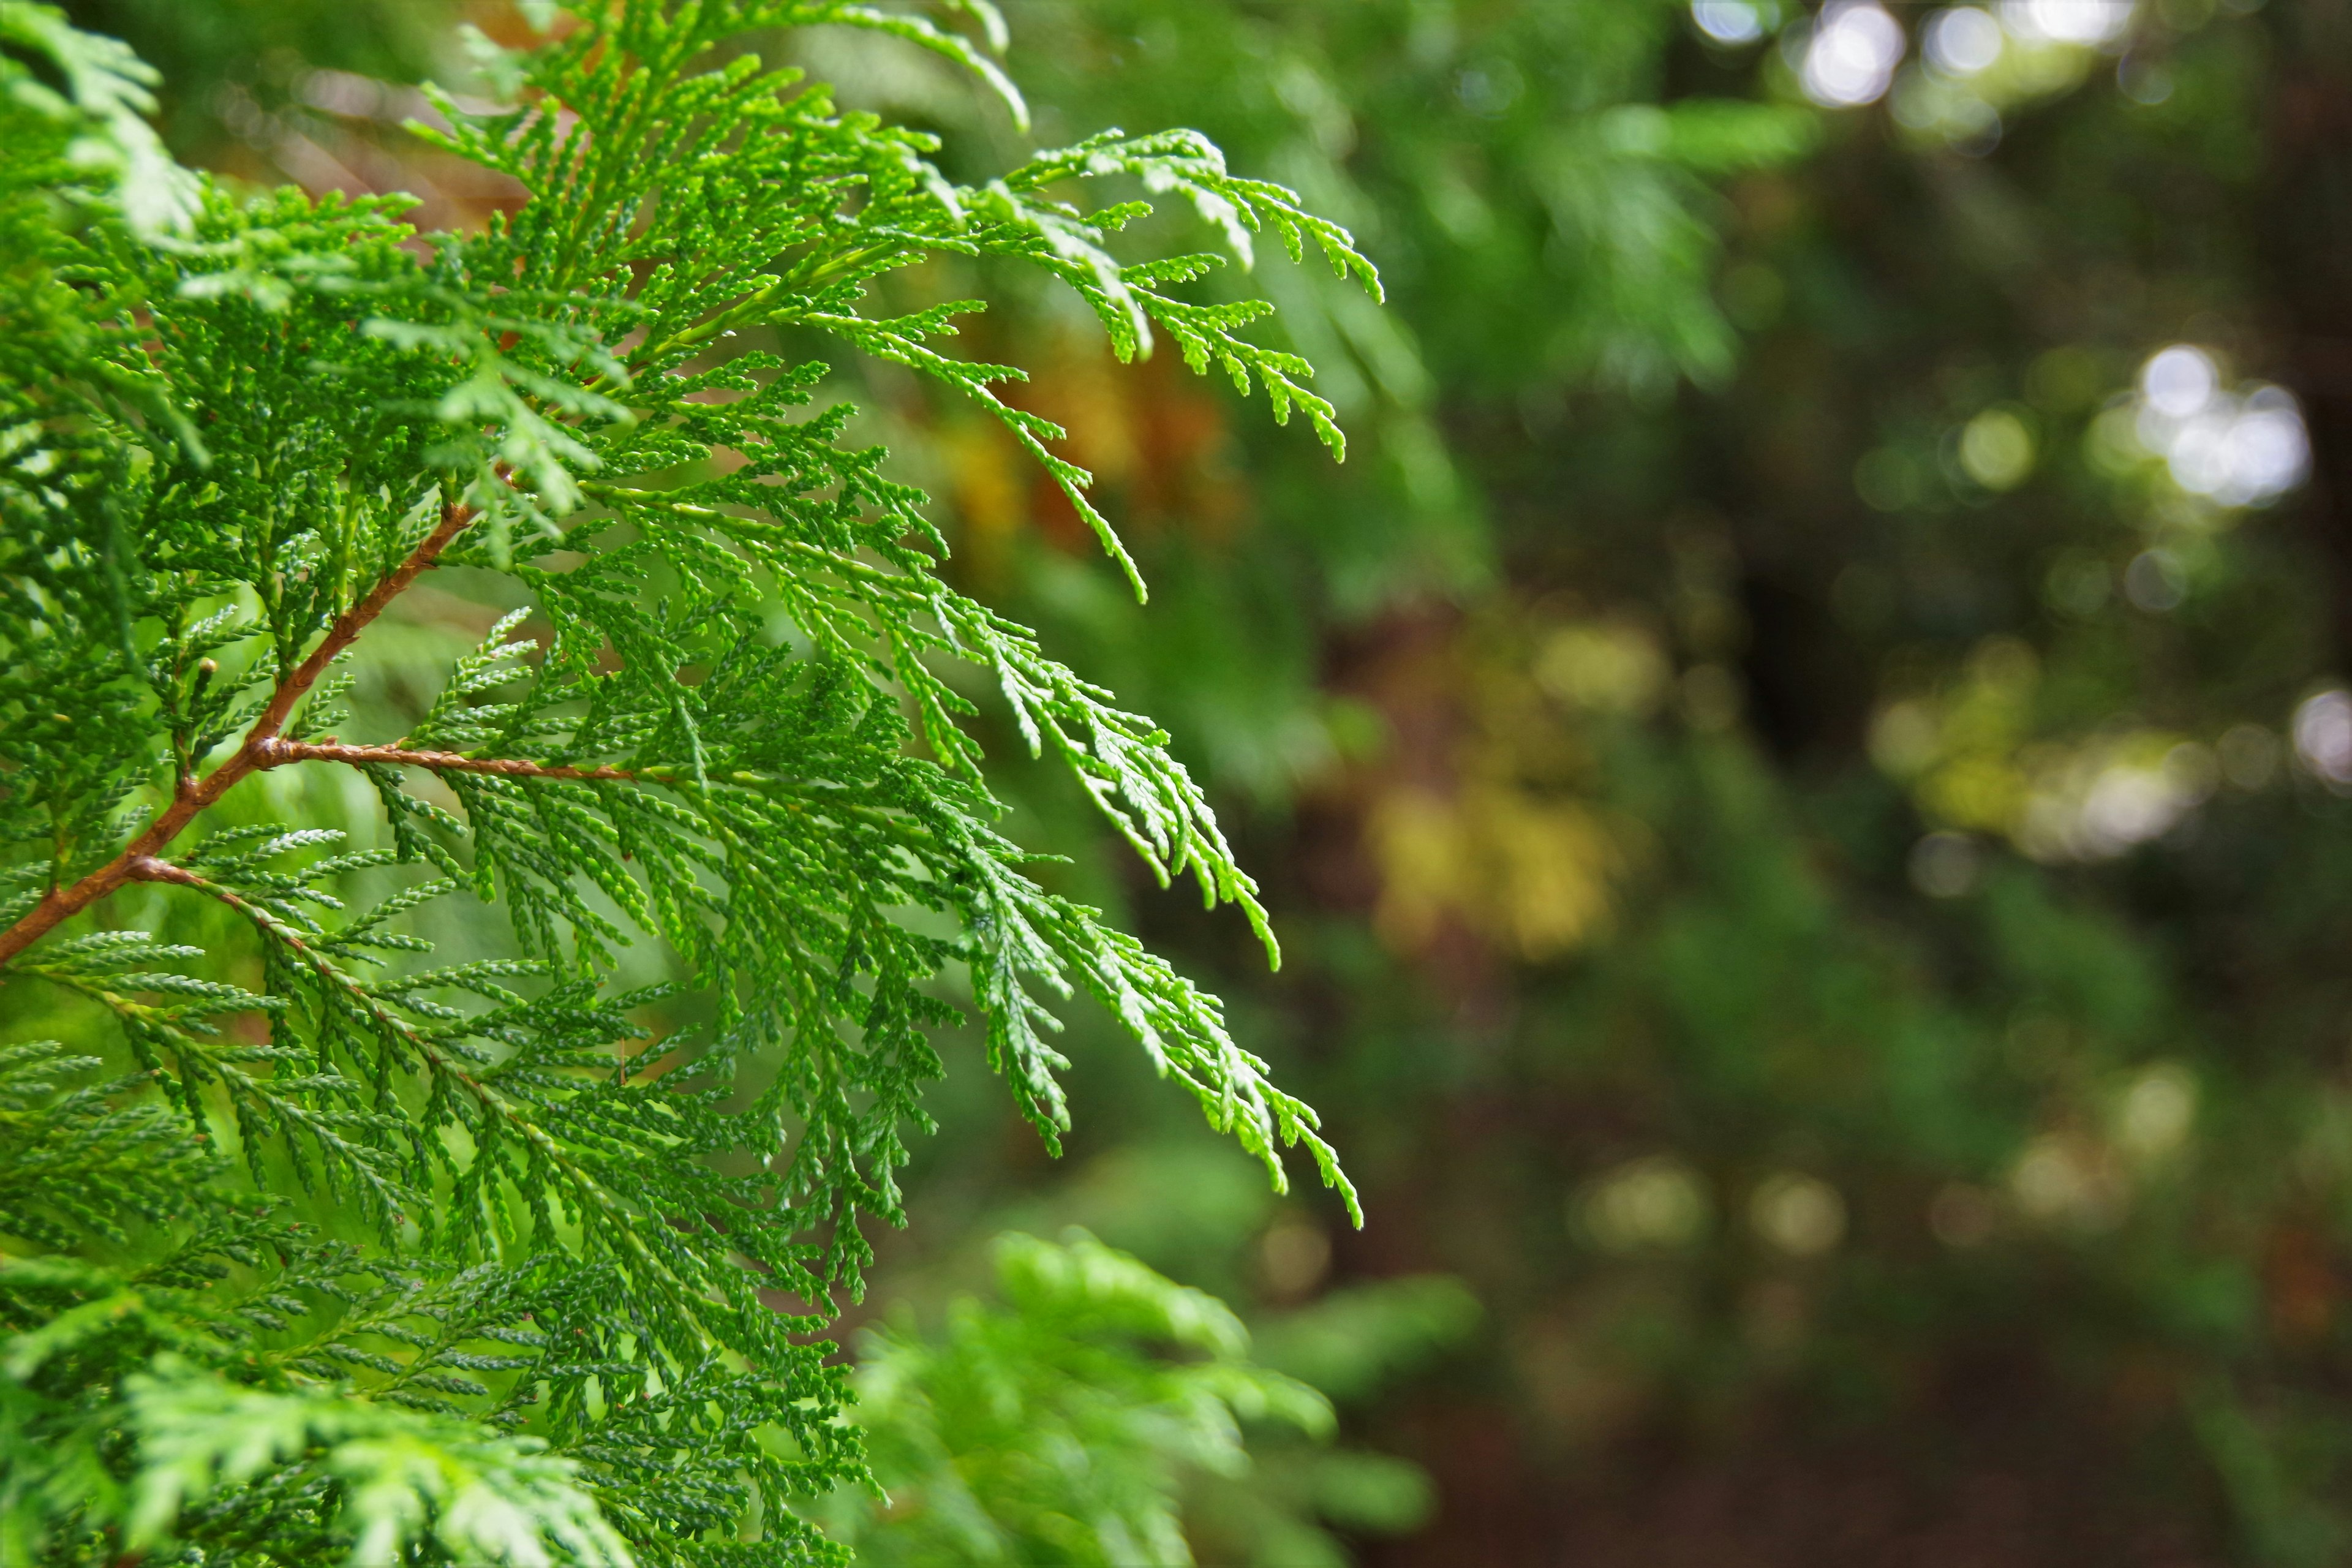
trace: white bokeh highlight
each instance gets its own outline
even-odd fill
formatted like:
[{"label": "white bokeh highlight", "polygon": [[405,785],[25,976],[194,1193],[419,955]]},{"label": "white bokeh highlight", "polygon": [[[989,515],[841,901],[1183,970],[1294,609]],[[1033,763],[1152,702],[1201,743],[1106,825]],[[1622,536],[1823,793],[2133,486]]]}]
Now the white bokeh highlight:
[{"label": "white bokeh highlight", "polygon": [[2211,354],[2192,345],[2176,343],[2149,358],[2140,374],[2134,433],[2142,448],[2163,458],[2174,480],[2184,490],[2231,508],[2262,505],[2300,485],[2309,474],[2310,456],[2307,433],[2296,400],[2282,388],[2257,383],[2229,390]]},{"label": "white bokeh highlight", "polygon": [[2106,47],[2121,37],[2131,23],[2135,8],[2133,0],[2002,0],[2000,18],[2009,33],[2021,40],[2056,43],[2092,47]]},{"label": "white bokeh highlight", "polygon": [[1886,92],[1906,49],[1902,26],[1875,0],[1833,0],[1823,10],[1805,49],[1798,77],[1804,92],[1815,101],[1828,107],[1855,107],[1874,102]]},{"label": "white bokeh highlight", "polygon": [[2306,700],[2296,711],[2291,730],[2297,756],[2311,772],[2332,785],[2352,785],[2352,695],[2339,689],[2327,689]]},{"label": "white bokeh highlight", "polygon": [[1744,45],[1760,40],[1766,29],[1766,19],[1759,6],[1748,0],[1692,0],[1691,12],[1695,23],[1708,37],[1727,45]]},{"label": "white bokeh highlight", "polygon": [[1923,38],[1923,51],[1930,66],[1948,77],[1968,78],[1989,68],[1999,60],[2005,41],[2002,28],[1990,14],[1975,6],[1955,6],[1940,12],[1927,23]]}]

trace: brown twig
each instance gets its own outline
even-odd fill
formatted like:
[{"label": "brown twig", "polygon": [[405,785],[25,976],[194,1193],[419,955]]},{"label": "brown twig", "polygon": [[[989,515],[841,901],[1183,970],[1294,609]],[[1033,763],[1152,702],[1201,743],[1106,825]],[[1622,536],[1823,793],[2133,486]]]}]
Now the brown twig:
[{"label": "brown twig", "polygon": [[204,879],[182,867],[154,857],[142,857],[131,862],[126,870],[126,879],[163,882],[209,889],[209,886]]},{"label": "brown twig", "polygon": [[376,584],[365,597],[336,619],[316,648],[280,681],[239,749],[201,782],[191,775],[180,780],[171,805],[114,859],[68,888],[52,887],[35,908],[0,936],[0,964],[5,964],[54,927],[140,876],[136,868],[151,859],[202,812],[250,773],[271,765],[270,750],[294,709],[331,665],[402,591],[430,567],[478,514],[470,506],[445,504],[440,522],[400,565]]},{"label": "brown twig", "polygon": [[356,766],[373,763],[418,766],[440,772],[469,773],[510,777],[568,781],[633,781],[638,776],[630,771],[606,766],[587,768],[567,765],[549,765],[520,759],[472,757],[462,753],[379,745],[352,745],[330,739],[320,742],[294,742],[274,737],[259,742],[263,768],[311,760],[342,763]]}]

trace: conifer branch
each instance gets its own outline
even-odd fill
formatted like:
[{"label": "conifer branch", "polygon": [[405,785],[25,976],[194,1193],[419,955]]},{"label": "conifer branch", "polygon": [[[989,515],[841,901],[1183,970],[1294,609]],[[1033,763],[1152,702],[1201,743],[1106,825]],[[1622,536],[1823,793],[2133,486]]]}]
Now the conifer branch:
[{"label": "conifer branch", "polygon": [[558,1145],[524,1107],[486,1081],[449,1050],[396,1014],[320,952],[301,933],[232,889],[173,862],[143,856],[131,865],[127,879],[184,887],[217,900],[251,922],[266,938],[280,944],[320,981],[342,994],[369,1018],[371,1025],[427,1066],[430,1073],[459,1086],[482,1110],[510,1127],[563,1173],[568,1185],[586,1204],[615,1220],[625,1248],[655,1277],[671,1289],[673,1305],[706,1342],[717,1342],[698,1320],[698,1307],[709,1304],[646,1246],[627,1223],[629,1207]]},{"label": "conifer branch", "polygon": [[241,747],[201,781],[186,776],[178,781],[171,805],[115,858],[68,887],[52,887],[37,906],[0,936],[0,966],[4,966],[54,927],[143,874],[137,868],[167,846],[199,815],[250,773],[273,764],[271,749],[296,706],[331,665],[404,589],[435,563],[448,546],[477,517],[477,510],[460,503],[445,504],[439,523],[396,568],[381,579],[362,599],[341,615],[311,653],[280,679]]},{"label": "conifer branch", "polygon": [[[1207,1117],[1285,1182],[1283,1149],[1301,1147],[1353,1212],[1353,1195],[1314,1119],[1227,1030],[1220,1006],[1135,939],[1038,883],[1006,837],[950,658],[986,671],[1028,749],[1063,764],[1163,882],[1187,873],[1273,945],[1265,910],[1166,734],[937,574],[947,542],[840,405],[816,408],[822,360],[711,349],[740,328],[797,325],[903,364],[997,411],[1120,554],[1052,426],[994,397],[1021,371],[936,353],[968,302],[886,319],[859,310],[880,275],[942,255],[1020,260],[1075,289],[1128,360],[1161,335],[1339,441],[1303,363],[1244,339],[1259,307],[1192,305],[1164,291],[1202,275],[1198,258],[1123,268],[1108,248],[1142,203],[1087,210],[1045,193],[1108,176],[1186,201],[1244,254],[1254,231],[1376,282],[1348,238],[1190,133],[1095,136],[976,189],[950,184],[926,134],[851,112],[730,37],[814,21],[875,27],[966,58],[953,36],[848,0],[602,0],[572,7],[579,24],[518,62],[520,110],[484,115],[445,99],[441,143],[529,189],[520,211],[418,256],[396,203],[201,194],[185,245],[84,213],[73,136],[0,89],[0,242],[25,263],[0,275],[0,964],[101,1001],[138,1073],[56,1093],[47,1076],[103,1064],[75,1041],[0,1050],[0,1227],[53,1250],[49,1284],[0,1283],[27,1322],[68,1321],[134,1288],[110,1268],[134,1222],[179,1248],[181,1280],[81,1370],[0,1391],[118,1490],[172,1461],[111,1405],[175,1345],[231,1383],[257,1375],[224,1318],[277,1334],[322,1296],[355,1305],[326,1342],[283,1362],[366,1411],[406,1403],[457,1420],[501,1421],[530,1402],[562,1475],[577,1474],[593,1504],[535,1492],[499,1550],[447,1544],[452,1561],[599,1563],[598,1510],[646,1568],[839,1562],[791,1501],[861,1473],[839,1367],[760,1293],[857,1291],[867,1222],[906,1222],[897,1179],[962,984],[986,1030],[987,1058],[1050,1145],[1067,1123],[1053,1001],[1092,996]],[[339,741],[336,663],[425,570],[455,563],[502,577],[517,603],[394,745]],[[185,1556],[330,1568],[362,1525],[420,1562],[436,1552],[281,1447],[253,1447],[236,1492],[156,1515]],[[324,855],[340,831],[257,821],[180,837],[251,774],[309,761],[358,769],[380,802],[383,847]],[[257,986],[192,970],[218,921],[163,898],[156,931],[54,931],[130,882],[187,889],[234,911],[259,939]],[[412,910],[467,895],[507,912],[513,951],[425,965]],[[106,1561],[114,1506],[76,1482],[37,1510],[54,1561]],[[249,1204],[291,1180],[373,1239],[290,1242]],[[321,1414],[269,1399],[190,1397],[185,1409],[301,1425]],[[621,989],[618,946],[651,938],[667,977]],[[163,756],[169,795],[142,828],[122,820]],[[352,872],[425,868],[354,910]],[[244,1194],[215,1179],[230,1141],[250,1168]],[[412,767],[446,785],[448,808],[406,791]]]}]

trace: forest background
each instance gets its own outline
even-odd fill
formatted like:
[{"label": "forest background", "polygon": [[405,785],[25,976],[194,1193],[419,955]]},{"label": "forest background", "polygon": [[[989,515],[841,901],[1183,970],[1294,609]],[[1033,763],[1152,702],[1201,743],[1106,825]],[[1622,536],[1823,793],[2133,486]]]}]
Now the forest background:
[{"label": "forest background", "polygon": [[[939,503],[959,584],[1045,629],[1049,648],[1169,724],[1266,889],[1288,958],[1269,978],[1242,926],[1150,889],[1045,770],[1003,769],[1023,840],[1079,854],[1055,879],[1141,931],[1229,1001],[1238,1038],[1322,1110],[1365,1194],[1364,1230],[1314,1197],[1283,1199],[1078,1024],[1068,1157],[1054,1163],[972,1071],[951,1075],[864,1312],[871,1347],[972,1355],[992,1236],[1078,1226],[1242,1311],[1263,1361],[1319,1387],[1341,1410],[1340,1447],[1252,1430],[1253,1466],[1201,1465],[1186,1482],[1186,1534],[1203,1563],[2331,1563],[2352,1558],[2352,36],[2346,0],[2011,0],[1991,7],[1644,0],[1018,0],[1007,66],[1038,107],[1036,142],[1186,123],[1351,226],[1390,280],[1388,310],[1272,255],[1255,271],[1354,437],[1336,475],[1300,430],[1261,430],[1168,362],[1117,377],[1098,331],[1014,282],[930,276],[911,289],[1003,298],[967,352],[1045,365],[1020,399],[1064,425],[1156,592],[1139,611],[1058,493],[996,430],[877,366],[845,367],[844,390]],[[126,37],[165,71],[165,132],[183,157],[260,182],[417,194],[423,226],[475,222],[512,195],[405,137],[418,79],[463,79],[459,23],[512,29],[503,6],[399,0],[75,0],[76,22]],[[958,177],[987,176],[1025,144],[982,92],[893,40],[820,31],[788,44],[852,101],[940,132]],[[416,670],[475,642],[497,611],[421,588],[402,603]],[[362,700],[396,712],[431,700],[396,653],[362,671]],[[883,1529],[870,1560],[950,1561]]]}]

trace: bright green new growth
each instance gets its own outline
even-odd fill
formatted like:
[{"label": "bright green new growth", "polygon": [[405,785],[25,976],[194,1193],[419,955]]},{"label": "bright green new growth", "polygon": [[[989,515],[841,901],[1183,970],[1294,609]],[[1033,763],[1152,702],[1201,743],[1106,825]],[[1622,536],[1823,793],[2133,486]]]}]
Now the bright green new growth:
[{"label": "bright green new growth", "polygon": [[[855,1506],[838,1510],[836,1528],[856,1544],[861,1563],[929,1563],[1189,1564],[1195,1559],[1180,1524],[1178,1481],[1186,1471],[1229,1476],[1246,1467],[1240,1421],[1279,1423],[1319,1436],[1334,1426],[1330,1404],[1308,1385],[1249,1363],[1247,1330],[1221,1301],[1173,1282],[1079,1230],[1057,1246],[1013,1233],[995,1244],[1001,1305],[960,1299],[937,1337],[905,1320],[866,1335],[856,1383],[874,1468],[891,1499],[887,1522]],[[1155,1346],[1175,1347],[1179,1359],[1151,1353]]]},{"label": "bright green new growth", "polygon": [[[119,1039],[0,1049],[0,1561],[773,1563],[839,1560],[784,1504],[859,1471],[838,1373],[761,1294],[856,1289],[866,1215],[899,1222],[900,1131],[941,1066],[925,1030],[956,1018],[931,983],[967,972],[992,1063],[1049,1142],[1066,1121],[1044,997],[1090,993],[1281,1182],[1280,1147],[1305,1143],[1328,1181],[1348,1191],[1313,1119],[1226,1036],[1216,1005],[1135,942],[1027,878],[1027,857],[996,833],[961,700],[933,661],[987,670],[1033,749],[1065,762],[1163,881],[1186,872],[1265,932],[1264,910],[1165,737],[931,574],[944,545],[877,451],[842,445],[846,408],[809,409],[821,362],[712,351],[741,328],[825,334],[962,388],[1042,459],[1126,564],[1048,424],[994,397],[1019,372],[935,353],[963,303],[883,321],[856,311],[870,280],[939,253],[1025,260],[1076,288],[1128,357],[1160,332],[1339,442],[1303,363],[1236,336],[1266,308],[1175,299],[1215,258],[1118,266],[1103,245],[1143,204],[1088,213],[1049,194],[1078,179],[1121,175],[1186,200],[1239,247],[1264,229],[1378,286],[1348,238],[1189,133],[1096,137],[976,189],[952,187],[925,158],[933,146],[730,48],[751,31],[823,22],[881,28],[1001,76],[961,37],[913,17],[815,0],[617,0],[577,6],[554,43],[503,62],[518,110],[477,116],[443,98],[443,143],[520,182],[530,199],[484,234],[415,242],[392,200],[237,199],[160,161],[142,123],[142,67],[38,6],[1,1],[0,186],[0,997],[53,989],[110,1014]],[[424,571],[457,564],[502,574],[531,602],[466,658],[413,732],[389,746],[338,741],[340,660]],[[359,770],[381,800],[392,848],[335,854],[335,834],[200,820],[253,774],[295,765]],[[426,968],[404,915],[466,894],[505,906],[521,957]],[[242,942],[219,950],[66,922],[133,883],[212,909]],[[671,949],[682,986],[618,993],[607,982],[632,931]],[[638,1016],[669,994],[708,1022],[650,1039]],[[296,1225],[273,1192],[331,1196],[342,1227]]]}]

